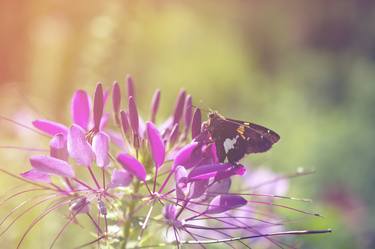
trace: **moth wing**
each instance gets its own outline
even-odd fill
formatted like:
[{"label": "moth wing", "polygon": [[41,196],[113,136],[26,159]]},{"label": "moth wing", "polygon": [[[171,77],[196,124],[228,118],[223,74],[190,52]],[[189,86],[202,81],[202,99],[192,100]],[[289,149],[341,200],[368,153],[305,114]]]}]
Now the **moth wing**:
[{"label": "moth wing", "polygon": [[228,151],[227,155],[228,159],[233,158],[233,160],[240,160],[245,154],[266,152],[271,148],[273,144],[277,142],[280,138],[278,134],[263,126],[247,122],[229,119],[224,119],[226,120],[221,120],[220,124],[221,132],[224,136],[221,141],[224,142],[226,138],[232,139],[237,137],[237,141],[235,145],[233,150]]},{"label": "moth wing", "polygon": [[228,118],[226,118],[227,121],[243,125],[246,129],[247,130],[252,130],[257,133],[263,136],[273,144],[279,141],[280,137],[277,133],[265,127],[254,123],[237,120]]},{"label": "moth wing", "polygon": [[241,136],[237,135],[235,138],[235,143],[232,150],[228,150],[227,155],[228,161],[233,164],[237,164],[237,162],[241,160],[245,155],[247,152],[247,148],[248,148],[245,138],[244,140]]},{"label": "moth wing", "polygon": [[216,152],[219,162],[224,162],[225,158],[227,157],[227,153],[225,152],[224,145],[224,141],[222,140],[219,140],[215,141]]},{"label": "moth wing", "polygon": [[256,133],[253,129],[245,128],[244,136],[246,141],[246,154],[255,153],[259,153],[268,151],[272,146],[274,143],[271,137],[262,135],[257,132]]},{"label": "moth wing", "polygon": [[228,122],[224,119],[219,121],[212,135],[215,142],[217,154],[218,158],[220,162],[224,162],[226,157],[230,163],[236,164],[239,160],[243,158],[246,153],[247,144],[245,138],[244,140],[237,130],[239,125],[232,122]]}]

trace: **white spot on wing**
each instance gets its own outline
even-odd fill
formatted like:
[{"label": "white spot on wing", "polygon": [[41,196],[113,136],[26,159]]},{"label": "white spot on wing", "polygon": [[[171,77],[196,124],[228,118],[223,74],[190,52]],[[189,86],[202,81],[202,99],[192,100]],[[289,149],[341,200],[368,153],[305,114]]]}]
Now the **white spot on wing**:
[{"label": "white spot on wing", "polygon": [[234,149],[234,145],[236,144],[238,137],[237,135],[235,138],[231,139],[227,138],[224,142],[223,144],[226,155],[231,149]]}]

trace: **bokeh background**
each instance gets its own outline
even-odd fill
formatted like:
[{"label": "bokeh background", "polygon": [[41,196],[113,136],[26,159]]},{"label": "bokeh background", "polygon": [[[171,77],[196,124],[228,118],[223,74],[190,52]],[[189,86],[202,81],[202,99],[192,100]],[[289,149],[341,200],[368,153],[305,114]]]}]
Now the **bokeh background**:
[{"label": "bokeh background", "polygon": [[[331,235],[303,237],[303,248],[375,248],[374,150],[375,132],[375,2],[370,0],[343,0],[235,1],[118,1],[0,0],[0,114],[26,123],[35,118],[48,118],[63,121],[69,120],[69,103],[72,92],[79,87],[92,91],[97,80],[109,87],[115,79],[123,82],[127,73],[131,73],[136,82],[137,98],[142,113],[148,115],[151,96],[156,87],[162,90],[162,117],[170,113],[178,91],[182,87],[192,94],[195,104],[201,107],[215,109],[227,116],[264,124],[281,134],[282,139],[271,151],[263,155],[256,155],[246,159],[254,168],[265,165],[280,173],[291,173],[300,167],[317,170],[315,174],[291,180],[291,195],[314,198],[313,207],[325,217],[303,221],[302,228],[331,228],[335,231]],[[47,142],[26,130],[4,121],[0,121],[1,145],[43,147]],[[63,224],[56,219],[49,219],[37,227],[25,243],[24,248],[46,248],[49,244],[48,236],[57,230]],[[0,152],[1,167],[17,173],[27,168],[27,153],[2,148]],[[0,238],[3,248],[12,248],[32,218],[26,218],[17,223],[11,231]],[[64,243],[85,237],[84,232],[73,228],[56,247],[65,248]],[[18,185],[11,177],[0,175],[0,189],[5,190]],[[2,216],[15,203],[1,207]]]}]

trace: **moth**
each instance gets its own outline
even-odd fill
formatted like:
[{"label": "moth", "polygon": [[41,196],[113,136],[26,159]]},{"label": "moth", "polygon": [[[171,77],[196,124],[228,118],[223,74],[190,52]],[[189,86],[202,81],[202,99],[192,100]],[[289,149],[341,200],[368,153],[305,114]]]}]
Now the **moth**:
[{"label": "moth", "polygon": [[276,143],[279,141],[280,137],[277,133],[267,128],[260,125],[248,122],[227,118],[221,115],[217,112],[209,112],[208,119],[203,125],[203,129],[209,134],[209,138],[216,146],[216,151],[219,162],[224,162],[226,158],[231,164],[237,164],[246,154],[266,152]]}]

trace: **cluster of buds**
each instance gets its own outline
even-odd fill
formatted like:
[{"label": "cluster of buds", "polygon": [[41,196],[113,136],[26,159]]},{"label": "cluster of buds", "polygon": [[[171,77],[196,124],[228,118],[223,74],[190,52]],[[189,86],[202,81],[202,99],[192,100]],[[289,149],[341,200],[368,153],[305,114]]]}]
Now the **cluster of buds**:
[{"label": "cluster of buds", "polygon": [[[37,223],[53,211],[68,212],[66,223],[51,241],[51,249],[62,235],[69,225],[80,224],[80,219],[88,219],[95,230],[96,237],[81,247],[98,244],[104,248],[134,248],[172,246],[179,248],[185,245],[198,245],[205,248],[205,244],[220,243],[229,247],[251,248],[254,244],[265,249],[271,246],[295,248],[279,239],[285,236],[326,232],[330,230],[288,230],[283,219],[277,214],[278,208],[307,215],[318,215],[277,203],[276,199],[298,201],[297,199],[285,196],[288,186],[288,176],[281,176],[265,169],[247,170],[245,166],[218,162],[215,143],[203,144],[193,139],[201,134],[202,120],[201,110],[192,106],[192,97],[183,90],[179,93],[172,115],[162,122],[156,120],[160,101],[160,90],[156,91],[152,99],[149,120],[145,123],[138,113],[133,80],[129,76],[126,81],[127,95],[122,94],[119,82],[114,82],[111,92],[104,90],[102,84],[97,85],[93,99],[84,90],[78,90],[74,93],[71,104],[72,124],[67,126],[50,120],[40,119],[33,121],[33,125],[39,133],[49,138],[49,153],[29,156],[31,169],[21,174],[18,178],[36,186],[32,191],[44,190],[44,194],[36,197],[26,211],[46,203],[50,204],[30,225],[20,239],[17,248],[21,246],[26,236]],[[9,197],[27,194],[31,191],[21,191]],[[112,108],[105,106],[112,99]],[[2,230],[3,235],[11,225]]]}]

